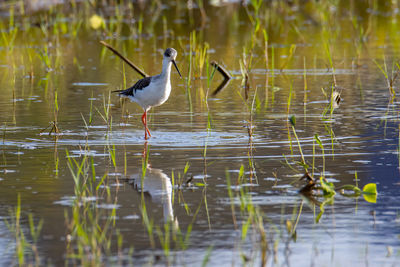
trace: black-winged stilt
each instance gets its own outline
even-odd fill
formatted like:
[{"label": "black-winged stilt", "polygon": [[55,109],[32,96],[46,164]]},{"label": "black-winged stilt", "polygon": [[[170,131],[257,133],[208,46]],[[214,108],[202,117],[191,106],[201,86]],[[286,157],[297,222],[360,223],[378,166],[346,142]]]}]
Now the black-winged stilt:
[{"label": "black-winged stilt", "polygon": [[118,92],[120,96],[127,97],[132,101],[137,103],[143,108],[144,112],[142,116],[142,121],[145,127],[145,140],[152,136],[147,126],[147,112],[151,107],[158,106],[164,103],[169,97],[171,90],[170,75],[172,62],[181,77],[182,77],[178,68],[176,64],[175,59],[177,55],[177,51],[172,48],[167,48],[164,53],[162,68],[162,72],[156,76],[146,77],[137,81],[133,86],[127,89],[114,91],[112,92]]}]

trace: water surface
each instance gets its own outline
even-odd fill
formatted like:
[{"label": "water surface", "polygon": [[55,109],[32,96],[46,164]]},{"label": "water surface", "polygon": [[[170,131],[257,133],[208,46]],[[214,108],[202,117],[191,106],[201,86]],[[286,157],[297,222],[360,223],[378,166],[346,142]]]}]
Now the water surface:
[{"label": "water surface", "polygon": [[[397,73],[398,35],[399,24],[396,13],[384,4],[377,6],[375,12],[361,2],[354,7],[341,3],[324,11],[290,8],[288,4],[264,4],[260,11],[261,29],[256,32],[244,8],[234,2],[221,7],[206,5],[207,21],[202,25],[198,8],[189,11],[180,1],[164,5],[154,18],[148,17],[153,10],[134,5],[119,17],[114,5],[110,10],[81,4],[85,14],[58,15],[63,6],[49,12],[48,25],[41,15],[16,18],[18,34],[12,47],[3,40],[0,52],[1,80],[0,112],[1,116],[0,217],[9,222],[15,217],[18,195],[21,201],[21,226],[30,245],[34,243],[29,230],[28,213],[33,214],[36,224],[44,220],[37,245],[41,263],[55,264],[91,262],[79,253],[81,239],[94,233],[96,223],[106,237],[95,257],[103,264],[200,265],[206,259],[209,265],[241,265],[247,263],[262,264],[261,232],[266,233],[267,265],[315,265],[396,266],[399,259],[399,157],[398,99],[391,96],[384,76],[375,62]],[[140,118],[142,111],[137,104],[120,100],[112,91],[133,83],[141,77],[100,44],[99,40],[106,40],[148,73],[157,74],[160,70],[163,49],[174,46],[178,52],[177,62],[184,78],[172,71],[172,94],[167,102],[149,113],[149,127],[153,137],[146,143]],[[336,194],[317,223],[316,218],[325,199],[319,192],[312,199],[299,195],[304,169],[295,162],[302,159],[288,119],[292,115],[296,116],[296,131],[307,163],[315,162],[315,169],[310,171],[317,180],[321,175],[338,187],[347,184],[362,186],[376,182],[379,194],[376,203],[369,203],[361,196],[354,198]],[[208,46],[207,58],[221,63],[234,77],[216,97],[210,94],[223,79],[217,72],[208,85],[207,68],[200,68],[191,44],[195,32],[198,47]],[[0,247],[7,247],[1,257],[1,264],[18,263],[14,252],[18,239],[10,228],[0,223]],[[78,164],[87,159],[87,179],[79,183],[89,185],[95,168],[93,189],[79,194],[69,165],[74,159]],[[322,115],[329,104],[332,87],[336,87],[343,99],[332,115]],[[164,249],[160,241],[168,231],[188,238],[186,243],[172,238],[169,249]],[[88,20],[93,13],[104,16],[106,27],[94,30]],[[240,64],[248,61],[253,54],[246,93]],[[266,62],[263,28],[268,35],[268,62]],[[145,216],[152,224],[154,244],[146,227]],[[2,30],[8,34],[12,28],[4,16]],[[55,120],[61,132],[48,134]],[[310,9],[326,8],[327,3],[310,4]],[[323,143],[324,153],[313,138],[317,134]],[[262,231],[257,226],[256,214],[262,218]],[[84,256],[98,247],[87,245]],[[296,224],[296,236],[286,226]],[[79,220],[86,235],[76,229]],[[140,33],[138,22],[142,18],[143,28]],[[242,167],[244,178],[237,183]],[[35,262],[34,257],[28,255],[25,260]],[[249,14],[256,12],[249,4]],[[249,127],[254,130],[251,138],[248,132]],[[257,214],[249,212],[254,205]],[[142,156],[147,151],[147,164]],[[247,221],[250,229],[244,233]]]}]

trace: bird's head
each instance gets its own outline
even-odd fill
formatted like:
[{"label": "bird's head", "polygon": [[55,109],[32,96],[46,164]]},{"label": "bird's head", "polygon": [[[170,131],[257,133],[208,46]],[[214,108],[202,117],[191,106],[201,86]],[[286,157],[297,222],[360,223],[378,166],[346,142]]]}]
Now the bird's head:
[{"label": "bird's head", "polygon": [[181,78],[182,76],[176,64],[175,59],[177,55],[177,51],[173,48],[167,48],[164,53],[164,58],[170,60],[174,65],[180,76]]}]

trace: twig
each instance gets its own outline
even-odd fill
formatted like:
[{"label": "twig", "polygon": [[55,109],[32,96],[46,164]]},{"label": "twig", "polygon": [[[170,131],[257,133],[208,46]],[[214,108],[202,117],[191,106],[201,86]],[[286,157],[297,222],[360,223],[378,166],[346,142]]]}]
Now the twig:
[{"label": "twig", "polygon": [[116,50],[111,46],[105,42],[104,41],[100,41],[100,43],[109,49],[115,54],[120,57],[120,58],[137,72],[144,77],[150,77],[145,72],[138,67],[132,62],[128,59],[122,55]]},{"label": "twig", "polygon": [[224,78],[228,80],[232,78],[228,71],[217,63],[218,62],[212,61],[211,64],[214,67],[224,76]]},{"label": "twig", "polygon": [[228,71],[217,63],[218,62],[213,61],[210,63],[224,78],[224,79],[214,92],[213,91],[212,96],[214,96],[227,86],[232,77],[231,76]]}]

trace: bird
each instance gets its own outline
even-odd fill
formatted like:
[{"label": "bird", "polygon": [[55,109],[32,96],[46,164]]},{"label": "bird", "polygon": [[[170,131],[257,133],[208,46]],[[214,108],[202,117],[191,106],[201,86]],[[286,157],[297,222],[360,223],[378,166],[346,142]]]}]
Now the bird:
[{"label": "bird", "polygon": [[171,90],[171,84],[170,80],[171,72],[171,67],[173,63],[177,71],[181,78],[183,78],[176,64],[175,60],[177,55],[177,51],[173,48],[167,48],[163,55],[162,72],[157,75],[143,78],[139,80],[132,86],[126,89],[113,91],[114,92],[119,93],[120,96],[129,98],[131,102],[135,102],[139,104],[142,108],[144,112],[141,118],[143,124],[145,128],[145,140],[152,136],[147,126],[147,113],[152,107],[159,106],[166,102],[169,97]]}]

